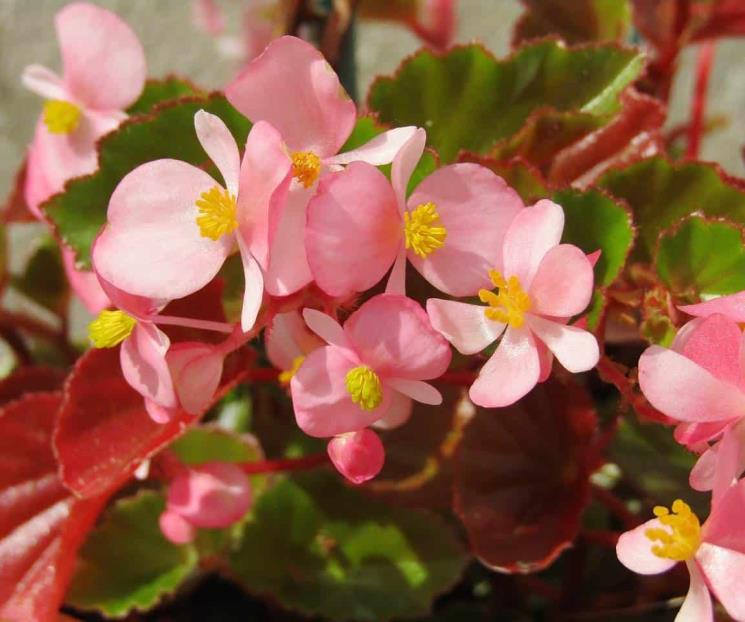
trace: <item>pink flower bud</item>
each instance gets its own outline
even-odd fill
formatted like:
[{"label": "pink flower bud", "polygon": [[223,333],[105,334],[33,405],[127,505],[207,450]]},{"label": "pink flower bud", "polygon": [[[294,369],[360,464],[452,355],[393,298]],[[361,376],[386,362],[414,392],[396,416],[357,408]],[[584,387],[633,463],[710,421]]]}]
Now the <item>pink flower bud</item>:
[{"label": "pink flower bud", "polygon": [[383,444],[378,436],[371,429],[364,429],[359,431],[340,435],[333,438],[328,444],[328,453],[336,469],[350,481],[355,484],[360,484],[375,477],[383,467],[385,456]]},{"label": "pink flower bud", "polygon": [[194,539],[195,533],[195,528],[179,514],[172,511],[167,510],[161,514],[159,521],[160,528],[165,538],[175,544],[185,544],[190,542]]}]

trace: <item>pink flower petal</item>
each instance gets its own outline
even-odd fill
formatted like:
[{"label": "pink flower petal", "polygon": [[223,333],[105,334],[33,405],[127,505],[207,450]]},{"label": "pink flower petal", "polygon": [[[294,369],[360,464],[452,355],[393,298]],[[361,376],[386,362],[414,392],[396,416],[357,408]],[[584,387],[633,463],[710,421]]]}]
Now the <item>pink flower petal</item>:
[{"label": "pink flower petal", "polygon": [[730,487],[712,503],[712,510],[710,515],[703,527],[703,540],[708,543],[745,554],[745,522],[741,519],[745,514],[745,480],[741,480],[737,484]]},{"label": "pink flower petal", "polygon": [[694,451],[703,444],[721,435],[724,429],[731,424],[734,420],[727,420],[723,421],[702,423],[682,423],[677,425],[674,431],[674,438],[679,443]]},{"label": "pink flower petal", "polygon": [[709,372],[689,359],[677,353],[658,346],[651,346],[641,356],[639,362],[639,382],[643,393],[653,406],[665,414],[681,421],[697,422],[722,421],[738,417],[745,411],[745,395],[733,386],[716,378]]},{"label": "pink flower petal", "polygon": [[704,576],[695,560],[686,562],[690,575],[690,587],[682,606],[675,618],[676,622],[713,622],[714,619],[711,598]]},{"label": "pink flower petal", "polygon": [[384,391],[382,404],[372,410],[364,410],[353,402],[345,384],[346,373],[358,365],[346,356],[341,349],[331,346],[327,346],[314,351],[307,356],[303,364],[293,377],[290,384],[295,415],[298,425],[306,434],[316,437],[328,437],[360,430],[372,424],[388,411],[393,391]]},{"label": "pink flower petal", "polygon": [[517,276],[524,290],[529,291],[534,277],[546,253],[559,244],[564,226],[564,215],[562,207],[548,200],[541,200],[533,206],[522,210],[514,219],[505,236],[503,248],[504,277]]},{"label": "pink flower petal", "polygon": [[142,321],[149,322],[151,317],[159,312],[166,306],[169,301],[131,295],[124,291],[119,289],[98,274],[98,279],[102,289],[115,307]]},{"label": "pink flower petal", "polygon": [[68,101],[70,97],[66,90],[62,79],[53,72],[45,67],[33,64],[25,67],[22,74],[21,80],[25,88],[38,95],[46,99],[54,100],[54,99]]},{"label": "pink flower petal", "polygon": [[391,387],[400,393],[420,403],[431,405],[440,405],[443,400],[442,396],[438,390],[430,384],[422,381],[397,378],[393,378],[386,381],[386,385]]},{"label": "pink flower petal", "polygon": [[576,327],[566,325],[529,314],[527,318],[528,324],[539,340],[543,342],[556,357],[563,367],[574,374],[592,369],[597,364],[599,357],[599,348],[596,338],[592,333]]},{"label": "pink flower petal", "polygon": [[485,306],[460,302],[437,299],[428,299],[426,309],[433,327],[438,331],[462,354],[470,355],[481,351],[496,340],[505,329],[505,324],[488,319],[485,314]]},{"label": "pink flower petal", "polygon": [[[742,580],[745,575],[745,554],[737,551],[703,542],[696,556],[696,560],[700,566],[714,595],[724,607],[731,618],[735,620],[745,620],[745,592],[742,588]],[[702,620],[707,619],[702,617],[691,617],[691,620]],[[700,616],[705,614],[705,609],[701,610]],[[700,589],[707,589],[705,585]]]},{"label": "pink flower petal", "polygon": [[220,117],[200,109],[195,115],[194,120],[195,129],[198,140],[210,159],[216,166],[223,178],[226,187],[231,194],[237,195],[241,163],[237,144],[230,131]]},{"label": "pink flower petal", "polygon": [[435,250],[424,259],[409,249],[408,256],[410,262],[434,286],[450,295],[462,297],[474,295],[482,288],[493,289],[487,271],[495,268],[501,271],[503,238],[512,220],[523,207],[520,197],[489,169],[475,164],[463,163],[440,168],[421,182],[408,201],[408,209],[412,211],[421,204],[434,203],[441,221],[447,232],[443,247]]},{"label": "pink flower petal", "polygon": [[482,368],[476,380],[469,390],[469,396],[475,404],[488,408],[509,406],[530,392],[536,384],[540,376],[540,362],[538,348],[530,330],[524,328],[517,330],[509,326],[495,352]]},{"label": "pink flower petal", "polygon": [[[286,370],[291,369],[296,357],[306,355],[315,349],[324,345],[323,341],[309,331],[298,310],[275,315],[271,324],[265,333],[265,343],[268,358],[277,369]],[[343,330],[338,326],[339,331],[343,334]]]},{"label": "pink flower petal", "polygon": [[193,541],[196,534],[196,529],[177,512],[167,510],[161,514],[159,521],[160,528],[165,538],[175,544],[185,544]]},{"label": "pink flower petal", "polygon": [[690,315],[698,317],[707,317],[713,314],[721,314],[736,322],[740,323],[745,322],[745,291],[734,294],[713,299],[706,302],[690,305],[679,306],[679,308]]},{"label": "pink flower petal", "polygon": [[345,165],[357,161],[367,162],[372,165],[378,166],[391,163],[404,144],[415,134],[416,126],[406,126],[385,131],[360,147],[334,156],[326,159],[324,164],[331,165]]},{"label": "pink flower petal", "polygon": [[146,65],[144,51],[137,37],[127,24],[114,13],[91,4],[81,2],[68,5],[56,13],[55,22],[64,68],[64,80],[69,91],[91,108],[101,110],[124,110],[134,103],[144,87],[146,75]]},{"label": "pink flower petal", "polygon": [[123,375],[132,388],[146,398],[165,408],[174,408],[178,406],[178,402],[168,366],[166,362],[166,357],[170,344],[168,337],[154,325],[140,322],[129,337],[121,344],[120,357]]},{"label": "pink flower petal", "polygon": [[405,295],[406,285],[406,276],[407,254],[405,247],[401,246],[399,250],[390,273],[386,286],[385,293],[390,294]]},{"label": "pink flower petal", "polygon": [[83,303],[87,310],[92,314],[97,314],[111,304],[110,300],[101,287],[98,279],[94,272],[79,270],[75,267],[74,253],[68,246],[61,245],[63,264],[67,278],[73,290]]},{"label": "pink flower petal", "polygon": [[721,497],[730,489],[740,476],[745,462],[745,448],[741,434],[737,434],[737,426],[726,430],[718,444],[717,458],[712,485],[712,503],[716,504]]},{"label": "pink flower petal", "polygon": [[356,107],[344,91],[337,76],[318,50],[301,39],[285,35],[271,42],[260,56],[252,61],[226,89],[227,98],[238,110],[255,123],[262,120],[268,121],[279,130],[292,151],[311,151],[323,159],[336,154],[350,135],[356,120]]},{"label": "pink flower petal", "polygon": [[243,267],[245,284],[241,317],[241,327],[243,332],[247,332],[253,328],[260,310],[263,298],[264,286],[262,270],[257,261],[245,247],[243,243],[239,240],[239,249]]},{"label": "pink flower petal", "polygon": [[691,471],[689,477],[689,485],[695,490],[702,491],[709,491],[713,488],[718,455],[718,445],[715,445],[708,449],[699,457]]},{"label": "pink flower petal", "polygon": [[318,286],[331,296],[343,296],[367,290],[381,280],[393,263],[402,243],[403,224],[397,210],[391,186],[381,172],[370,164],[356,162],[343,171],[326,176],[320,181],[317,194],[309,203],[305,242],[309,266]]},{"label": "pink flower petal", "polygon": [[529,290],[532,303],[531,314],[559,317],[571,317],[585,310],[592,297],[594,276],[592,266],[583,252],[575,246],[561,243],[547,252],[539,266]]},{"label": "pink flower petal", "polygon": [[659,574],[667,571],[676,565],[676,561],[655,555],[652,551],[653,542],[645,535],[647,530],[654,528],[664,528],[656,517],[631,530],[621,534],[616,546],[616,551],[618,559],[625,567],[638,574],[647,575]]},{"label": "pink flower petal", "polygon": [[213,400],[221,379],[223,369],[224,355],[212,345],[195,342],[186,342],[173,345],[168,352],[166,358],[180,404],[187,413],[194,415],[200,415],[205,412]]},{"label": "pink flower petal", "polygon": [[383,466],[385,458],[385,453],[383,445],[379,437],[371,429],[365,429],[335,437],[329,442],[327,448],[329,457],[336,468],[344,477],[354,484],[358,485],[373,478],[379,473]]},{"label": "pink flower petal", "polygon": [[171,421],[180,413],[180,409],[177,407],[165,407],[158,404],[145,396],[144,401],[146,411],[153,421],[159,424],[165,424]]},{"label": "pink flower petal", "polygon": [[546,381],[550,376],[552,369],[554,355],[542,341],[536,341],[536,345],[538,349],[540,365],[540,373],[538,382],[541,383]]},{"label": "pink flower petal", "polygon": [[328,315],[317,310],[306,308],[303,312],[303,317],[308,327],[317,335],[327,343],[341,349],[351,352],[352,347],[346,334],[343,328],[335,319]]},{"label": "pink flower petal", "polygon": [[218,184],[206,173],[186,163],[175,160],[157,160],[140,166],[124,177],[113,193],[108,208],[108,226],[102,231],[93,250],[93,261],[96,271],[118,288],[139,296],[175,299],[184,297],[200,289],[213,279],[232,249],[235,237],[226,234],[218,241],[202,236],[196,220],[199,212],[196,202],[202,194]]},{"label": "pink flower petal", "polygon": [[389,408],[382,418],[375,422],[372,427],[379,430],[388,430],[395,429],[405,424],[410,419],[413,408],[413,401],[407,396],[397,391],[393,391]]},{"label": "pink flower petal", "polygon": [[424,380],[437,378],[445,372],[451,360],[451,350],[446,340],[432,328],[426,313],[416,302],[403,296],[388,294],[381,294],[368,300],[348,318],[344,326],[344,331],[361,362],[371,367],[385,379],[399,378],[413,380]]},{"label": "pink flower petal", "polygon": [[215,0],[195,0],[192,4],[192,20],[196,27],[215,37],[221,34],[225,29],[225,15]]},{"label": "pink flower petal", "polygon": [[419,127],[415,132],[404,144],[400,149],[393,161],[391,172],[391,183],[395,194],[398,210],[403,211],[406,206],[406,193],[408,184],[413,173],[423,153],[426,142],[426,132]]}]

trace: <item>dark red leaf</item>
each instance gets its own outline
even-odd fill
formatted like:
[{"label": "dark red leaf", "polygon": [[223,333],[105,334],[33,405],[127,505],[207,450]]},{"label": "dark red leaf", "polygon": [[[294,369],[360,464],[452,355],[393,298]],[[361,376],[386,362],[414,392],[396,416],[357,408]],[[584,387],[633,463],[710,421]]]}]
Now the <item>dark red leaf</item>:
[{"label": "dark red leaf", "polygon": [[107,494],[84,500],[77,499],[63,486],[57,474],[57,464],[52,451],[51,438],[54,422],[62,397],[60,393],[37,393],[28,395],[0,409],[0,619],[9,622],[50,622],[55,619],[72,574],[77,550],[106,502]]},{"label": "dark red leaf", "polygon": [[57,368],[26,366],[17,369],[9,376],[0,382],[0,405],[19,398],[28,393],[55,391],[61,389],[65,378],[64,373]]},{"label": "dark red leaf", "polygon": [[501,409],[479,409],[466,431],[455,458],[454,507],[466,528],[474,552],[485,565],[501,571],[525,573],[541,570],[553,562],[562,550],[570,546],[579,528],[581,515],[589,500],[589,474],[599,466],[597,444],[597,419],[590,400],[584,390],[575,385],[563,385],[554,379],[539,386],[514,406]]}]

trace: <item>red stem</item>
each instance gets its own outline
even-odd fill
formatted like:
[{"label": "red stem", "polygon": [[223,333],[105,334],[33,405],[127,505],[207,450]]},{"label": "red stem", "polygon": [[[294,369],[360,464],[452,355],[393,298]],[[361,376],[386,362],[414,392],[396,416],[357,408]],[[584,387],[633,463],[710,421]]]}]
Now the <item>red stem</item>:
[{"label": "red stem", "polygon": [[715,41],[706,41],[699,46],[696,69],[696,80],[693,94],[691,120],[688,130],[688,141],[686,153],[686,159],[698,159],[704,124],[708,86],[715,53]]},{"label": "red stem", "polygon": [[267,460],[241,464],[243,471],[248,474],[258,474],[295,471],[307,470],[326,465],[329,461],[327,454],[324,453],[294,458]]}]

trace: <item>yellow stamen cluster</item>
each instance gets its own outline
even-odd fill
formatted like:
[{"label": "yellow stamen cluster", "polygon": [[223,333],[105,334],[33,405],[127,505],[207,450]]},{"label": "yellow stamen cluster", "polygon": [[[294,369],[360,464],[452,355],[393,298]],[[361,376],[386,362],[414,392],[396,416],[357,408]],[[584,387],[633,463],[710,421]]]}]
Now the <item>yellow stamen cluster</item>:
[{"label": "yellow stamen cluster", "polygon": [[78,127],[82,113],[80,108],[73,103],[63,100],[49,100],[45,102],[43,109],[43,120],[49,132],[53,134],[67,134],[71,133]]},{"label": "yellow stamen cluster", "polygon": [[120,310],[103,310],[96,319],[89,324],[88,329],[88,334],[90,340],[96,348],[112,348],[119,344],[130,336],[137,322],[133,317]]},{"label": "yellow stamen cluster", "polygon": [[653,509],[655,515],[663,525],[671,529],[665,529],[660,527],[647,529],[644,535],[654,543],[660,542],[652,546],[652,553],[659,557],[679,561],[686,561],[693,558],[701,543],[701,526],[698,518],[688,505],[678,498],[672,505],[672,514],[666,507],[658,506]]},{"label": "yellow stamen cluster", "polygon": [[310,188],[315,182],[319,176],[321,171],[321,159],[313,152],[306,151],[304,152],[295,152],[291,154],[293,176],[306,188]]},{"label": "yellow stamen cluster", "polygon": [[350,395],[353,402],[359,405],[359,407],[365,410],[373,410],[379,406],[383,397],[382,384],[377,374],[367,366],[361,365],[350,370],[346,375],[345,380],[346,388]]},{"label": "yellow stamen cluster", "polygon": [[489,276],[494,286],[498,289],[498,293],[484,289],[479,290],[479,299],[490,306],[484,310],[486,317],[492,320],[507,324],[514,328],[521,328],[524,323],[524,314],[532,307],[531,299],[523,289],[517,276],[513,276],[506,280],[497,270],[489,270]]},{"label": "yellow stamen cluster", "polygon": [[201,235],[216,241],[224,235],[231,233],[237,228],[236,207],[236,197],[220,186],[214,186],[208,191],[202,193],[196,203],[199,210],[199,214],[196,219]]},{"label": "yellow stamen cluster", "polygon": [[303,363],[306,357],[301,355],[293,359],[291,368],[287,370],[281,372],[278,377],[279,382],[283,385],[288,385]]},{"label": "yellow stamen cluster", "polygon": [[448,230],[442,224],[435,204],[429,202],[418,206],[412,212],[404,211],[405,247],[413,249],[414,253],[424,259],[433,252],[444,245]]}]

